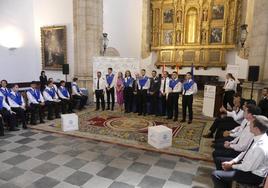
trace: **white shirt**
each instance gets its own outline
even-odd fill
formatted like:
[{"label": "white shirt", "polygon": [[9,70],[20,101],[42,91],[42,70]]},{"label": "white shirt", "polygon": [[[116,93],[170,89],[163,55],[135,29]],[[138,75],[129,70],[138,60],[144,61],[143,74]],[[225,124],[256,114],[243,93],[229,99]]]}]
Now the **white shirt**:
[{"label": "white shirt", "polygon": [[[21,96],[22,105],[17,104],[14,100],[9,97],[8,98],[8,102],[10,106],[11,107],[16,108],[21,107],[25,107],[25,105],[24,98]],[[10,92],[10,93],[15,96],[17,94],[13,91]]]},{"label": "white shirt", "polygon": [[3,108],[4,108],[9,111],[11,111],[11,110],[10,106],[6,103],[5,98],[3,96],[2,104]]},{"label": "white shirt", "polygon": [[[34,104],[39,104],[40,102],[43,103],[44,101],[44,99],[41,92],[40,93],[40,98],[38,102],[35,97],[28,91],[27,92],[27,97],[29,106],[31,103]],[[35,91],[32,87],[30,90]]]},{"label": "white shirt", "polygon": [[[142,88],[144,90],[151,88],[150,87],[150,79],[147,77],[147,80],[145,84]],[[137,79],[138,89],[141,90],[141,85],[140,84],[139,79],[144,78],[147,76],[143,76],[141,78]]]},{"label": "white shirt", "polygon": [[[93,92],[95,92],[97,90],[101,90],[105,91],[106,87],[106,80],[105,79],[101,77],[102,78],[96,78],[94,79],[93,88]],[[99,79],[99,88],[97,87],[98,81]]]},{"label": "white shirt", "polygon": [[[190,89],[189,89],[185,92],[183,85],[182,86],[183,91],[182,92],[183,95],[192,95],[196,94],[198,90],[197,85],[195,82],[194,83],[191,87]],[[190,82],[193,80],[191,79],[186,82]]]},{"label": "white shirt", "polygon": [[[64,96],[61,91],[62,90],[58,89],[58,94],[60,98],[65,99],[70,99],[70,95],[67,89],[68,88],[64,88],[67,90],[68,97]],[[61,86],[59,87],[62,89],[65,87]]]},{"label": "white shirt", "polygon": [[[107,89],[108,87],[111,88],[115,86],[115,77],[117,76],[114,75],[113,79],[110,85],[110,87],[107,80],[107,77],[106,76],[110,75],[108,73],[105,77],[105,81],[106,81],[105,86]],[[114,73],[110,74],[111,75]]]},{"label": "white shirt", "polygon": [[231,130],[229,135],[232,137],[236,137],[240,135],[241,133],[241,132],[245,126],[248,122],[248,120],[246,119],[244,119],[241,124],[242,125],[238,126]]},{"label": "white shirt", "polygon": [[[178,79],[177,77],[176,81],[178,81],[178,82],[173,89],[169,86],[169,83],[168,86],[168,93],[176,93],[181,92],[182,88],[182,84],[181,83]],[[173,79],[168,80],[170,81]]]},{"label": "white shirt", "polygon": [[250,124],[251,123],[247,122],[242,129],[241,134],[229,143],[231,143],[230,146],[230,147],[236,151],[245,151],[252,141],[252,140],[254,136],[250,131]]},{"label": "white shirt", "polygon": [[[4,97],[5,100],[6,97],[2,92],[1,90],[0,92],[0,96]],[[5,92],[9,92],[9,90],[7,88],[1,87],[1,89],[7,91]]]},{"label": "white shirt", "polygon": [[268,171],[268,137],[265,132],[265,134],[260,135],[254,137],[254,142],[248,151],[243,152],[238,155],[235,159],[232,160],[236,163],[238,163],[243,157],[243,160],[241,164],[236,164],[232,166],[232,168],[246,172],[252,172],[252,173],[261,177],[265,177]]},{"label": "white shirt", "polygon": [[242,109],[238,109],[240,110],[234,111],[234,110],[230,112],[228,111],[227,110],[227,115],[228,117],[232,117],[234,120],[235,121],[239,124],[241,124],[244,119],[244,111]]},{"label": "white shirt", "polygon": [[[76,82],[72,82],[72,95],[76,95],[81,96],[82,95],[82,91],[80,89],[80,93],[77,88],[78,87],[79,88],[77,83]],[[76,86],[77,86],[77,87],[76,88]]]},{"label": "white shirt", "polygon": [[44,100],[46,101],[50,101],[59,102],[60,101],[58,97],[56,91],[54,96],[52,99],[51,95],[45,90],[50,90],[50,91],[54,88],[50,88],[47,86],[43,92]]},{"label": "white shirt", "polygon": [[57,88],[56,84],[53,84],[53,86],[56,92],[58,91],[58,86]]},{"label": "white shirt", "polygon": [[169,84],[169,80],[171,80],[167,77],[166,79],[165,92],[164,91],[165,78],[162,78],[161,81],[160,91],[163,95],[163,93],[168,93]]},{"label": "white shirt", "polygon": [[235,81],[236,80],[231,79],[227,79],[225,82],[225,84],[223,88],[225,91],[235,91],[236,93],[236,89],[237,85]]}]

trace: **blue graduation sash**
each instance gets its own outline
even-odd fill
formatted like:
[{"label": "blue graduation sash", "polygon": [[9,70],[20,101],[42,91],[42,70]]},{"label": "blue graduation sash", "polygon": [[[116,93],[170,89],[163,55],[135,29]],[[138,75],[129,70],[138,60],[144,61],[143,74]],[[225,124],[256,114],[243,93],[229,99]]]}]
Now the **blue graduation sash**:
[{"label": "blue graduation sash", "polygon": [[40,100],[40,94],[41,96],[40,90],[35,90],[37,89],[34,90],[30,89],[28,90],[30,93],[36,100],[38,103]]},{"label": "blue graduation sash", "polygon": [[75,86],[78,93],[80,93],[80,90],[77,84],[72,84],[72,86]]},{"label": "blue graduation sash", "polygon": [[50,89],[52,90],[46,89],[45,90],[52,98],[54,98],[56,93],[54,88]]},{"label": "blue graduation sash", "polygon": [[173,90],[175,86],[179,83],[179,79],[175,80],[171,79],[169,82],[169,87],[173,89],[171,90]]},{"label": "blue graduation sash", "polygon": [[63,87],[59,87],[59,89],[63,95],[65,97],[69,97],[68,92],[68,91],[65,87],[61,88]]},{"label": "blue graduation sash", "polygon": [[125,78],[124,80],[124,86],[127,87],[132,87],[133,83],[133,78],[131,78],[133,77],[127,78],[127,82]]},{"label": "blue graduation sash", "polygon": [[185,81],[183,85],[185,92],[188,90],[193,86],[194,82],[193,80],[189,82],[187,81],[186,83]]},{"label": "blue graduation sash", "polygon": [[142,89],[144,87],[148,79],[147,75],[146,77],[145,77],[141,79],[139,79],[139,83]]},{"label": "blue graduation sash", "polygon": [[0,91],[6,98],[8,96],[9,92],[8,88],[7,91],[1,88],[0,87]]},{"label": "blue graduation sash", "polygon": [[110,74],[112,75],[106,75],[106,80],[109,86],[111,85],[114,77],[114,74]]},{"label": "blue graduation sash", "polygon": [[22,101],[21,96],[18,92],[14,93],[16,94],[14,95],[10,92],[8,96],[9,97],[17,104],[20,105],[22,105]]},{"label": "blue graduation sash", "polygon": [[3,106],[3,98],[4,97],[0,96],[0,110],[2,110]]}]

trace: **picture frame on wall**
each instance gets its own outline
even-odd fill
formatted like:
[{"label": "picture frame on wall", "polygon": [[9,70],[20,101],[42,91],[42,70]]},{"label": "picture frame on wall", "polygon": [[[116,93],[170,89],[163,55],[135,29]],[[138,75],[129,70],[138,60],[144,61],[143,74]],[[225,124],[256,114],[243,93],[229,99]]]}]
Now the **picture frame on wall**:
[{"label": "picture frame on wall", "polygon": [[212,19],[215,20],[223,20],[224,18],[224,5],[214,5],[212,8]]},{"label": "picture frame on wall", "polygon": [[212,28],[211,31],[210,42],[213,43],[222,43],[222,28]]},{"label": "picture frame on wall", "polygon": [[46,27],[41,27],[41,44],[42,62],[42,66],[43,70],[62,70],[62,66],[67,63],[67,52],[66,31],[66,26],[50,26]]}]

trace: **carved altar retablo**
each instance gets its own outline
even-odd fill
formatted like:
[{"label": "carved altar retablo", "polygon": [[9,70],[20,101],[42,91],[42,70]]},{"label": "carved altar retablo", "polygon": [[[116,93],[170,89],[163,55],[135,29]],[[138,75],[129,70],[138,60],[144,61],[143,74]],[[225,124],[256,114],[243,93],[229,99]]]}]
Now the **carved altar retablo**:
[{"label": "carved altar retablo", "polygon": [[195,67],[219,67],[226,68],[225,55],[226,51],[235,48],[237,41],[237,35],[240,25],[240,10],[241,0],[151,0],[152,18],[152,34],[151,49],[157,52],[158,58],[156,65],[176,66],[180,67],[191,66],[193,62]]}]

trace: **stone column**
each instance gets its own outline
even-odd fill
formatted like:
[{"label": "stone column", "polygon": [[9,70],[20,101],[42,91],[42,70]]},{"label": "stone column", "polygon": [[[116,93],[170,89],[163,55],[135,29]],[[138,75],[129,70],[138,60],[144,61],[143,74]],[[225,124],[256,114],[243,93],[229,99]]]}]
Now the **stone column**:
[{"label": "stone column", "polygon": [[102,42],[103,22],[103,0],[73,0],[73,11],[74,33],[74,74],[79,80],[78,84],[82,87],[86,87],[89,91],[89,97],[92,101],[93,97],[92,92],[93,68],[92,59],[95,56],[99,56],[100,54]]},{"label": "stone column", "polygon": [[143,0],[142,11],[142,40],[141,53],[141,57],[144,59],[150,56],[151,50],[150,52],[151,36],[151,10],[150,6],[151,4],[150,0]]},{"label": "stone column", "polygon": [[[255,1],[254,6],[251,32],[249,36],[249,45],[250,49],[249,54],[249,66],[254,65],[260,66],[260,68],[259,81],[255,83],[253,95],[253,98],[258,101],[260,99],[261,93],[262,88],[268,86],[268,30],[268,1],[266,0],[259,0]],[[248,98],[250,98],[251,84],[250,82],[245,82],[242,87],[243,89],[243,97]]]}]

